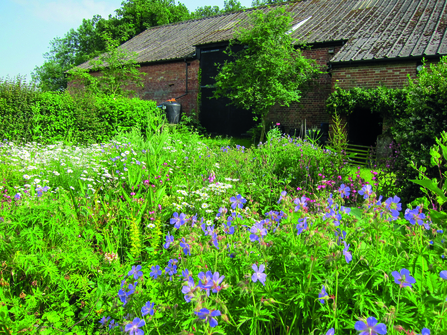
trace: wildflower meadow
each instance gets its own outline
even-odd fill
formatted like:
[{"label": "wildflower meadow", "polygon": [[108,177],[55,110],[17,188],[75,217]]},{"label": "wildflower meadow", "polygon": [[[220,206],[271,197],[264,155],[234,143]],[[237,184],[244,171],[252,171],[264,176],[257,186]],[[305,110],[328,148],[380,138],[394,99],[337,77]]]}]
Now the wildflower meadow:
[{"label": "wildflower meadow", "polygon": [[[272,128],[266,142],[249,148],[205,138],[192,131],[182,131],[161,125],[143,137],[139,131],[121,132],[108,142],[86,145],[58,142],[49,145],[36,142],[21,143],[4,140],[0,147],[0,328],[4,334],[257,334],[369,335],[376,334],[447,334],[447,279],[445,223],[420,199],[410,204],[403,204],[396,189],[382,187],[377,170],[368,171],[369,181],[361,176],[360,169],[338,159],[337,154],[314,143],[282,135]],[[440,204],[445,195],[437,195]]]}]

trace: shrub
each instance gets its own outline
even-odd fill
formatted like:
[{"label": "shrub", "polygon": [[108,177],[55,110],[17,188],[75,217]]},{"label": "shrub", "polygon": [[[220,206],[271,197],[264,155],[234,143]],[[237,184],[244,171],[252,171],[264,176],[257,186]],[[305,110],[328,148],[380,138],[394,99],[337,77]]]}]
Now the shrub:
[{"label": "shrub", "polygon": [[[438,64],[432,64],[428,67],[424,65],[418,75],[416,80],[409,79],[409,85],[407,89],[406,101],[407,105],[405,112],[396,115],[395,125],[392,129],[392,133],[397,142],[401,144],[402,157],[406,163],[404,167],[407,173],[407,180],[404,185],[401,195],[404,201],[408,201],[418,195],[422,195],[420,192],[419,187],[408,181],[410,179],[416,179],[417,173],[408,163],[413,162],[417,165],[428,165],[430,161],[430,147],[436,143],[436,139],[444,129],[447,129],[447,57],[443,57]],[[426,175],[430,179],[439,175],[437,168],[427,168]]]}]

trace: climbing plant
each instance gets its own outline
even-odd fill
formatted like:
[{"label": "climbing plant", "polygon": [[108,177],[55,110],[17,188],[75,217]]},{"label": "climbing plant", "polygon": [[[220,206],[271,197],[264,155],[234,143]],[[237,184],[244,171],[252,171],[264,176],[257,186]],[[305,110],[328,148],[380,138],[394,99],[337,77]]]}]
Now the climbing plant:
[{"label": "climbing plant", "polygon": [[333,115],[337,113],[348,115],[352,114],[356,108],[369,108],[372,113],[377,113],[386,118],[391,118],[393,119],[402,116],[407,106],[406,101],[406,89],[393,89],[382,86],[375,88],[368,89],[357,87],[347,90],[340,88],[336,83],[334,91],[329,97],[326,102],[326,109],[329,114]]}]

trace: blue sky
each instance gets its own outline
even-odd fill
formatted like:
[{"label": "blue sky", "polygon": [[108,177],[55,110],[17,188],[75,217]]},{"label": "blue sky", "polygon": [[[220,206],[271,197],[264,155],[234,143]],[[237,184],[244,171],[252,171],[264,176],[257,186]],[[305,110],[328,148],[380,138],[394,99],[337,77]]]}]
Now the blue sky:
[{"label": "blue sky", "polygon": [[[50,41],[57,37],[62,37],[72,28],[76,29],[81,23],[83,18],[89,19],[98,14],[106,18],[121,6],[122,0],[0,0],[0,20],[2,27],[0,31],[0,78],[13,77],[19,75],[26,76],[27,80],[31,81],[31,73],[35,67],[42,65],[44,61],[43,54],[49,50]],[[186,0],[181,1],[191,12],[198,7],[207,5],[223,7],[223,0]],[[243,6],[250,7],[252,0],[240,0]]]}]

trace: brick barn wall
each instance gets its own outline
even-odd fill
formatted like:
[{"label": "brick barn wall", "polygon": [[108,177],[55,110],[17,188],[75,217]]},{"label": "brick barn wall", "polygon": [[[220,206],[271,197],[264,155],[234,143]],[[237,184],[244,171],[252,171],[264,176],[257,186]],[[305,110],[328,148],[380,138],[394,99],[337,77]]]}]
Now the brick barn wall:
[{"label": "brick barn wall", "polygon": [[[143,65],[140,67],[140,71],[147,74],[144,78],[144,87],[137,90],[137,94],[141,99],[148,100],[154,100],[158,104],[166,101],[169,99],[178,97],[184,94],[186,90],[185,61],[182,61]],[[199,90],[198,74],[199,72],[199,60],[189,60],[188,73],[188,94],[176,100],[182,104],[183,113],[190,114],[193,110],[197,113],[197,97]]]},{"label": "brick barn wall", "polygon": [[[289,107],[283,107],[278,105],[272,108],[268,116],[268,120],[277,123],[279,122],[284,127],[286,132],[293,129],[298,129],[305,119],[307,127],[318,126],[323,122],[329,122],[330,117],[325,111],[325,102],[331,92],[332,83],[330,74],[326,72],[328,67],[327,62],[340,50],[340,46],[333,47],[315,48],[307,50],[303,50],[303,57],[314,59],[325,73],[320,76],[314,88],[302,97],[300,103],[294,103]],[[329,49],[334,49],[334,53],[329,53]]]},{"label": "brick barn wall", "polygon": [[379,62],[367,64],[352,65],[347,67],[337,67],[332,69],[332,88],[336,82],[338,86],[344,89],[348,89],[354,87],[371,88],[375,88],[379,86],[385,86],[391,88],[403,88],[408,82],[407,74],[410,74],[412,78],[416,78],[416,71],[417,61],[408,61],[406,62]]}]

